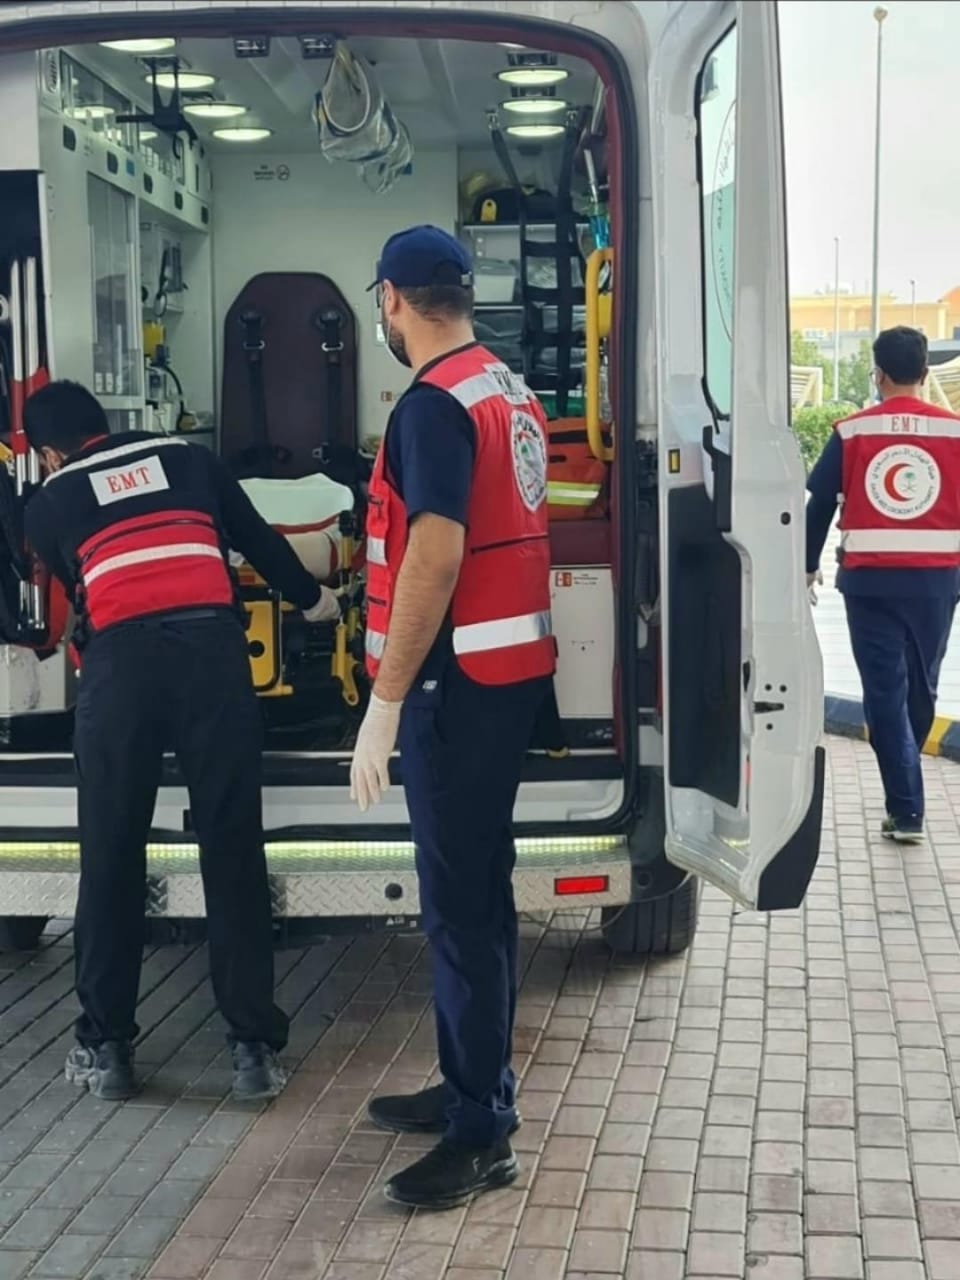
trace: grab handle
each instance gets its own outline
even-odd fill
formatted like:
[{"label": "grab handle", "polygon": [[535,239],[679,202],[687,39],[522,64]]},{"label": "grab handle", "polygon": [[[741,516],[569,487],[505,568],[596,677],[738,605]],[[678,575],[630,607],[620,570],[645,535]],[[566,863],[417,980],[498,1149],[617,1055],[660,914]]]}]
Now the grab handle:
[{"label": "grab handle", "polygon": [[614,458],[614,446],[604,444],[600,413],[600,342],[609,335],[612,316],[612,299],[609,293],[601,295],[599,286],[601,265],[613,262],[613,251],[610,247],[594,250],[587,259],[585,277],[586,329],[586,427],[590,450],[599,461],[610,462]]}]

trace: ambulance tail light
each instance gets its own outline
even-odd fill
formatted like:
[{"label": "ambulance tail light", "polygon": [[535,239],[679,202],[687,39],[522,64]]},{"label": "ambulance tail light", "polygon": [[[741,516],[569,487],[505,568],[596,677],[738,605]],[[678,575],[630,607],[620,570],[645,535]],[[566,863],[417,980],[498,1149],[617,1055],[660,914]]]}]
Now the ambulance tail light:
[{"label": "ambulance tail light", "polygon": [[573,876],[557,878],[554,882],[555,896],[575,896],[591,894],[605,893],[609,892],[609,877],[605,875],[594,875],[590,876]]}]

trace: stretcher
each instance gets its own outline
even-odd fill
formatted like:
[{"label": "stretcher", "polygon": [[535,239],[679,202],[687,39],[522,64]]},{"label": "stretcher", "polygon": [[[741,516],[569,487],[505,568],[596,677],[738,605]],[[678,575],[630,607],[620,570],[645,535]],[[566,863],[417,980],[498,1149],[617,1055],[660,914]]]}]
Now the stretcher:
[{"label": "stretcher", "polygon": [[361,620],[356,572],[361,560],[358,548],[354,496],[350,489],[319,473],[295,479],[250,478],[239,482],[259,514],[276,530],[284,535],[306,569],[316,580],[337,590],[343,603],[340,622],[314,625],[316,643],[308,644],[298,612],[264,581],[252,566],[233,556],[246,617],[251,673],[255,690],[262,697],[290,697],[295,691],[290,669],[311,659],[329,660],[330,677],[339,683],[345,704],[354,708],[360,700],[356,677],[361,655]]}]

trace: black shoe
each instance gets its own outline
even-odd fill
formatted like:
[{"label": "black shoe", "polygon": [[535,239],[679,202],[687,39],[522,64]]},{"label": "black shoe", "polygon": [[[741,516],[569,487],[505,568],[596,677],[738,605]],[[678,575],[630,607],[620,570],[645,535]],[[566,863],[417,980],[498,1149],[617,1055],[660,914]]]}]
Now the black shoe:
[{"label": "black shoe", "polygon": [[504,1138],[491,1148],[458,1145],[444,1139],[421,1159],[389,1180],[384,1189],[386,1198],[399,1204],[422,1209],[444,1210],[462,1205],[481,1193],[508,1185],[518,1177],[519,1166],[508,1139]]},{"label": "black shoe", "polygon": [[[368,1107],[368,1117],[377,1127],[388,1132],[403,1133],[443,1134],[448,1124],[447,1112],[449,1097],[445,1084],[440,1084],[410,1095],[378,1097],[372,1100]],[[510,1136],[518,1130],[521,1122],[519,1113],[515,1113],[515,1118],[509,1130]]]},{"label": "black shoe", "polygon": [[275,1051],[263,1042],[236,1042],[232,1047],[233,1071],[232,1095],[235,1099],[243,1101],[254,1101],[274,1098],[282,1092],[287,1082],[287,1077]]},{"label": "black shoe", "polygon": [[65,1066],[65,1077],[67,1082],[86,1089],[97,1098],[109,1101],[123,1101],[134,1097],[140,1091],[133,1070],[133,1051],[130,1042],[108,1041],[95,1048],[77,1044],[69,1052]]},{"label": "black shoe", "polygon": [[924,838],[923,820],[919,818],[900,819],[889,816],[881,824],[881,833],[884,838],[900,844],[921,844]]}]

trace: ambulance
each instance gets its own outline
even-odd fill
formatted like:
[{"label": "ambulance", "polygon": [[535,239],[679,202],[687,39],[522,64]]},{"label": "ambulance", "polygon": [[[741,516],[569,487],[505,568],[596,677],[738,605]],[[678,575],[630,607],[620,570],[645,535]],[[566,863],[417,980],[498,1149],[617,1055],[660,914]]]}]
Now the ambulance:
[{"label": "ambulance", "polygon": [[[373,457],[409,374],[390,359],[371,282],[381,244],[397,229],[428,222],[458,235],[473,253],[476,331],[502,387],[521,377],[544,403],[557,679],[528,754],[515,811],[518,910],[600,929],[613,949],[642,956],[680,952],[694,938],[701,885],[716,885],[744,908],[770,912],[800,906],[818,858],[824,789],[822,668],[804,582],[804,468],[790,424],[784,169],[776,5],[770,0],[665,0],[215,3],[64,2],[0,7],[0,434],[5,462],[0,481],[0,945],[33,947],[49,920],[72,917],[80,868],[71,736],[77,677],[68,656],[71,610],[19,534],[23,505],[43,476],[22,435],[23,398],[50,377],[79,380],[101,399],[113,430],[148,430],[215,450],[317,576],[341,593],[341,621],[310,626],[234,556],[252,667],[266,722],[263,818],[278,935],[418,925],[418,892],[399,756],[385,801],[363,816],[349,798],[350,753],[370,689],[363,672],[366,486]],[[170,758],[153,818],[146,911],[160,937],[202,929],[204,906],[188,794]]]}]

